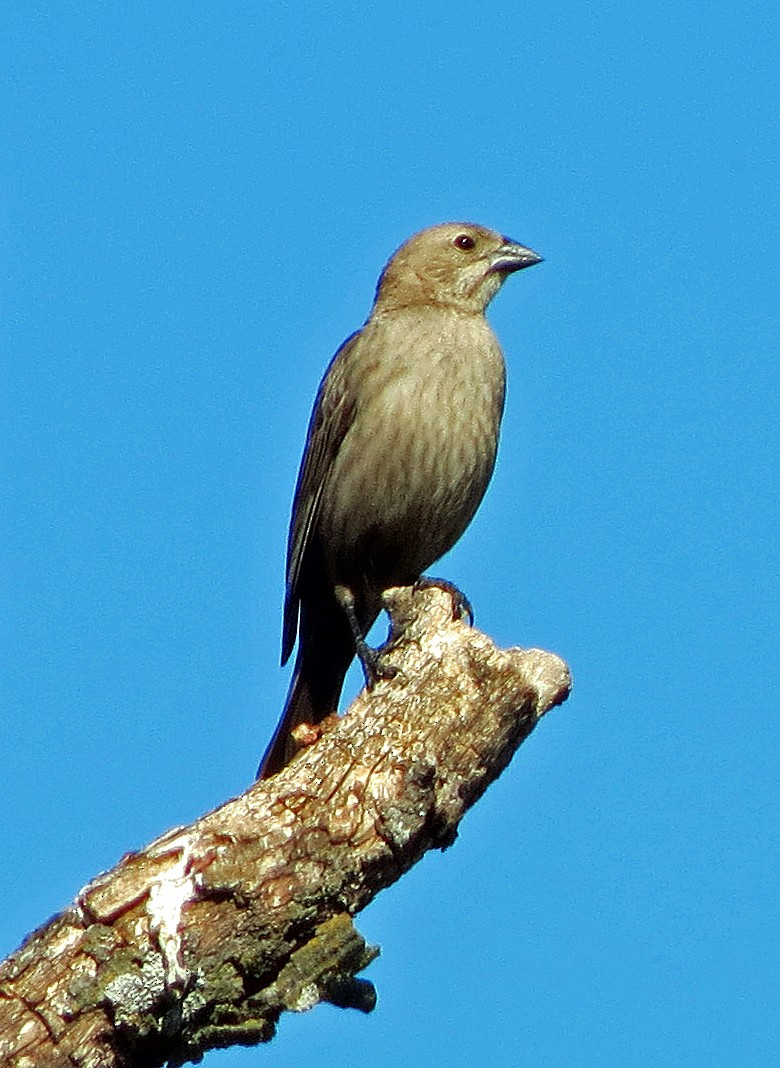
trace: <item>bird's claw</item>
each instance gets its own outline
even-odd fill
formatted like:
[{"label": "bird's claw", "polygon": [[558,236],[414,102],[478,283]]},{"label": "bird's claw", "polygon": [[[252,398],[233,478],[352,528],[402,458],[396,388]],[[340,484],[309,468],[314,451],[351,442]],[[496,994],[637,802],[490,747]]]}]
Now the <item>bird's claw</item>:
[{"label": "bird's claw", "polygon": [[414,583],[414,589],[419,590],[431,588],[441,589],[448,593],[451,597],[453,609],[453,618],[468,622],[471,627],[474,623],[474,610],[468,598],[455,584],[445,579],[426,576],[422,576]]},{"label": "bird's claw", "polygon": [[372,689],[375,683],[380,680],[388,680],[396,677],[399,671],[398,667],[385,660],[385,655],[389,650],[390,642],[379,648],[374,648],[361,639],[356,644],[356,652],[362,667],[367,689]]}]

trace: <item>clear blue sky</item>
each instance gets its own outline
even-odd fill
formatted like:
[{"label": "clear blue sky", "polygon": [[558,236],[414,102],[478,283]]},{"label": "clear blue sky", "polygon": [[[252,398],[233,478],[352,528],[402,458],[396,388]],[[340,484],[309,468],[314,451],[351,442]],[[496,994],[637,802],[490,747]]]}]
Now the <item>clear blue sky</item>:
[{"label": "clear blue sky", "polygon": [[768,1065],[778,1062],[778,433],[778,5],[556,3],[232,4],[9,4],[4,7],[0,215],[2,271],[0,661],[3,894],[0,948],[5,953],[124,852],[216,805],[248,785],[283,699],[289,674],[278,667],[283,560],[291,495],[313,394],[332,351],[365,318],[383,261],[412,230],[450,218],[482,221],[539,250],[546,262],[511,279],[490,311],[509,363],[509,395],[499,465],[480,514],[459,546],[436,568],[468,591],[480,626],[502,643],[547,646],[571,661],[576,692],[547,718],[464,824],[454,848],[428,858],[366,911],[358,925],[384,952],[370,970],[381,1000],[370,1018],[326,1008],[283,1021],[274,1048],[209,1055],[209,1065],[445,1066]]}]

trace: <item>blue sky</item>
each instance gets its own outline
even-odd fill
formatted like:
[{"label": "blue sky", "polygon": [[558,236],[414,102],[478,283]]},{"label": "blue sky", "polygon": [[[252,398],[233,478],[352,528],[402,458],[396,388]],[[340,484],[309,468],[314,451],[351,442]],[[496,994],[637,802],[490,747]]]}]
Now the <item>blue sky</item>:
[{"label": "blue sky", "polygon": [[358,926],[384,953],[369,971],[381,1000],[369,1018],[323,1007],[283,1022],[273,1048],[210,1054],[210,1065],[446,1065],[774,1065],[780,1038],[777,1019],[778,627],[778,17],[776,5],[507,3],[202,5],[188,4],[7,4],[4,13],[0,225],[2,277],[0,612],[0,769],[5,801],[0,848],[6,858],[0,948],[5,953],[125,851],[207,810],[248,785],[286,692],[288,673],[278,667],[283,562],[290,501],[313,394],[332,351],[367,315],[380,266],[406,236],[429,223],[464,218],[490,225],[539,250],[546,262],[509,280],[489,315],[508,356],[509,392],[499,465],[478,519],[437,570],[468,591],[480,626],[502,643],[550,647],[571,662],[575,694],[543,723],[464,823],[454,848],[428,858],[364,912]]}]

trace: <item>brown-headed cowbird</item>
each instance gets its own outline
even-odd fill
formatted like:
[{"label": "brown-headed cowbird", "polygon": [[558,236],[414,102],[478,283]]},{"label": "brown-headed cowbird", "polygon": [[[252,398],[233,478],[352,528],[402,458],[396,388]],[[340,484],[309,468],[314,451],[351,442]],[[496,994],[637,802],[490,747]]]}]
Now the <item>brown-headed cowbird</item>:
[{"label": "brown-headed cowbird", "polygon": [[288,547],[282,661],[287,662],[298,636],[298,658],[283,714],[259,768],[259,777],[270,777],[288,762],[298,747],[289,732],[299,723],[317,723],[336,710],[345,674],[357,651],[368,677],[382,673],[374,653],[363,640],[382,608],[381,595],[387,587],[411,584],[458,540],[475,513],[493,472],[505,393],[505,369],[502,351],[483,313],[509,274],[539,262],[541,256],[487,228],[467,223],[445,223],[416,233],[391,258],[380,277],[372,310],[364,326],[341,346],[326,372],[316,398],[295,493]]}]

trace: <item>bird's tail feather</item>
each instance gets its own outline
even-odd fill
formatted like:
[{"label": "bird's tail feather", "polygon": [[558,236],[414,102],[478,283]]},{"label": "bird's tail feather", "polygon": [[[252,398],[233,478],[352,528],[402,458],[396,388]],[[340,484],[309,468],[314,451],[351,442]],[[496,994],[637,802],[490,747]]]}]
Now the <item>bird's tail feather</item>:
[{"label": "bird's tail feather", "polygon": [[[281,717],[259,766],[257,777],[264,779],[276,774],[292,759],[299,747],[290,733],[300,723],[316,724],[336,712],[346,673],[354,654],[354,644],[343,622],[329,642],[306,643],[298,654],[293,675]],[[324,656],[322,648],[323,644],[328,648]]]},{"label": "bird's tail feather", "polygon": [[316,722],[316,715],[311,688],[308,682],[308,675],[303,673],[301,669],[302,665],[299,657],[287,696],[284,709],[273,735],[259,766],[257,774],[258,779],[267,778],[277,773],[289,762],[298,747],[291,735],[291,731],[298,725],[305,722]]}]

